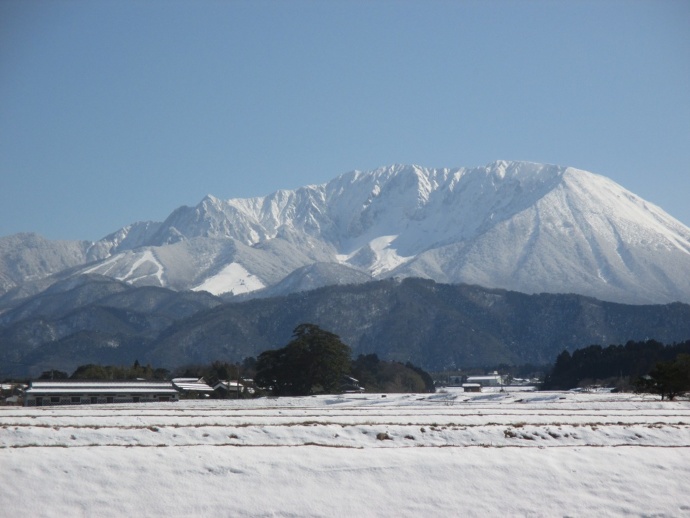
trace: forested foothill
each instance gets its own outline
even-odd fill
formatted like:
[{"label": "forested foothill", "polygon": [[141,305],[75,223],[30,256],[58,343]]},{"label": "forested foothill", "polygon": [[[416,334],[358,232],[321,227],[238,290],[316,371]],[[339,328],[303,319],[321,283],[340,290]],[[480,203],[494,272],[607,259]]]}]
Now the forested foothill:
[{"label": "forested foothill", "polygon": [[481,369],[502,364],[510,366],[552,364],[563,348],[570,351],[592,344],[616,344],[653,338],[667,344],[690,339],[690,305],[677,303],[662,305],[632,305],[616,304],[576,295],[526,294],[476,286],[442,284],[423,279],[389,279],[362,284],[324,287],[285,296],[228,301],[206,294],[149,287],[136,287],[108,278],[83,276],[79,282],[58,283],[49,290],[19,301],[0,297],[0,379],[34,378],[50,368],[70,373],[83,364],[110,365],[131,365],[135,360],[174,371],[186,365],[208,365],[217,360],[235,362],[287,344],[299,323],[312,322],[340,336],[352,349],[352,356],[375,354],[383,361],[410,362],[429,372]]},{"label": "forested foothill", "polygon": [[655,393],[671,400],[686,392],[690,392],[690,340],[670,345],[666,345],[654,340],[637,342],[630,341],[623,345],[611,345],[607,347],[592,345],[575,351],[571,353],[566,350],[559,354],[551,371],[546,377],[542,386],[542,390],[564,390],[597,386],[613,387],[619,390]]}]

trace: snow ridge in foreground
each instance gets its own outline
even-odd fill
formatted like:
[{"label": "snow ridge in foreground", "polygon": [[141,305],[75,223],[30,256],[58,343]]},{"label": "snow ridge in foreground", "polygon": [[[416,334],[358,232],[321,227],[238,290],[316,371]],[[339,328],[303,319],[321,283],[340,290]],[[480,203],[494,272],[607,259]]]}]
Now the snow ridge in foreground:
[{"label": "snow ridge in foreground", "polygon": [[[513,516],[649,516],[677,516],[690,513],[690,498],[684,486],[690,475],[690,402],[666,402],[629,395],[515,392],[470,395],[451,391],[432,395],[356,395],[229,401],[33,408],[0,408],[0,460],[6,480],[0,487],[0,505],[10,515],[30,513],[45,516],[160,514],[179,516],[193,513],[252,516],[414,516],[426,514],[485,516],[490,512]],[[35,498],[35,488],[41,488],[42,498]]]}]

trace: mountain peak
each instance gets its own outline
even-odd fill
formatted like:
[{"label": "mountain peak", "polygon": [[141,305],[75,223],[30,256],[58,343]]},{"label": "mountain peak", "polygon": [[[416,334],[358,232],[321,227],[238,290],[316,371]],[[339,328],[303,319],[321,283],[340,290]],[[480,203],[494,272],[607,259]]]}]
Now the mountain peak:
[{"label": "mountain peak", "polygon": [[222,204],[222,200],[216,197],[211,194],[207,194],[200,202],[197,206],[201,206],[208,205],[218,206]]}]

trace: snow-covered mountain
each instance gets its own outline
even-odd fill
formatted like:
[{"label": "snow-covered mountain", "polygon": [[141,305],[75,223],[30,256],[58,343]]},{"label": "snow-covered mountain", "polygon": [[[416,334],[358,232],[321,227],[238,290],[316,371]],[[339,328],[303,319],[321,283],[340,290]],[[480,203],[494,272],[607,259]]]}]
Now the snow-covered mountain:
[{"label": "snow-covered mountain", "polygon": [[446,283],[467,283],[526,292],[578,293],[616,302],[641,303],[690,302],[690,229],[654,205],[647,202],[607,178],[571,167],[499,161],[480,168],[436,169],[397,165],[368,172],[352,171],[325,184],[275,192],[267,197],[221,200],[208,195],[195,207],[179,207],[162,223],[135,223],[89,245],[82,255],[93,262],[71,270],[69,274],[92,273],[113,277],[137,285],[159,285],[181,290],[205,290],[215,294],[275,295],[337,283],[350,283],[386,277],[423,277]]}]

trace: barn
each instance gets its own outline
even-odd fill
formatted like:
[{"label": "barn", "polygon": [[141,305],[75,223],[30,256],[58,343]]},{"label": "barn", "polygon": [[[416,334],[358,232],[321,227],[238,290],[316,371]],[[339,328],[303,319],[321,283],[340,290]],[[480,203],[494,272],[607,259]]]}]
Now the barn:
[{"label": "barn", "polygon": [[40,380],[31,382],[25,393],[24,406],[78,405],[85,404],[98,404],[177,401],[180,395],[171,382],[167,381],[73,381]]}]

